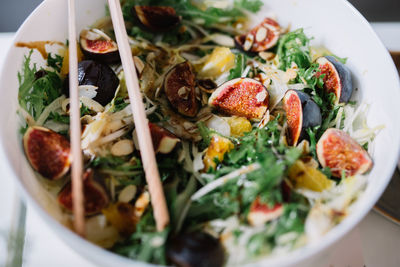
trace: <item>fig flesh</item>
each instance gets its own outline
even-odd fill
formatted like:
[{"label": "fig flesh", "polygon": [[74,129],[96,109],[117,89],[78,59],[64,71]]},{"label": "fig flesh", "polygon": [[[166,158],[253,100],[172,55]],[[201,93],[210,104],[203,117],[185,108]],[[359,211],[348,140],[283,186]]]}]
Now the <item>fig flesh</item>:
[{"label": "fig flesh", "polygon": [[[91,168],[85,171],[83,178],[83,182],[84,204],[85,216],[95,215],[101,212],[107,206],[109,202],[109,198],[105,189],[102,184],[94,179],[94,172]],[[70,180],[63,188],[59,193],[57,199],[59,204],[68,211],[71,212],[73,211],[73,205],[72,184]]]},{"label": "fig flesh", "polygon": [[64,176],[68,171],[70,167],[72,158],[69,141],[63,136],[53,131],[43,127],[36,126],[28,128],[24,135],[23,140],[25,153],[32,167],[45,178],[52,180],[56,180]]},{"label": "fig flesh", "polygon": [[117,44],[108,36],[103,32],[97,29],[93,29],[87,30],[81,30],[79,44],[80,42],[81,49],[86,58],[96,60],[108,64],[115,63],[120,60]]},{"label": "fig flesh", "polygon": [[282,215],[283,211],[283,205],[279,203],[277,203],[272,206],[267,205],[269,204],[263,203],[261,202],[259,197],[257,197],[253,202],[250,208],[250,211],[247,217],[248,222],[253,226],[261,226],[265,224],[266,222],[277,219],[278,218]]},{"label": "fig flesh", "polygon": [[204,232],[192,232],[190,233],[182,233],[169,239],[166,251],[167,257],[170,262],[176,266],[183,267],[216,267],[223,266],[224,260],[225,259],[224,250],[219,240]]},{"label": "fig flesh", "polygon": [[[119,84],[119,79],[111,68],[107,65],[96,61],[90,60],[85,60],[78,63],[78,79],[79,85],[91,85],[97,87],[96,92],[96,96],[92,99],[104,106],[108,104],[114,97],[117,88]],[[69,81],[68,76],[65,80],[64,93],[69,97]]]},{"label": "fig flesh", "polygon": [[199,104],[196,98],[195,86],[196,86],[195,76],[192,69],[192,67],[187,61],[182,63],[178,64],[166,74],[164,81],[164,90],[169,101],[172,107],[178,111],[181,114],[188,117],[195,117],[198,112],[199,108]]},{"label": "fig flesh", "polygon": [[254,53],[265,51],[275,46],[278,42],[281,31],[280,25],[274,20],[270,18],[265,18],[263,22],[252,29],[251,29],[249,33],[241,35],[235,37],[235,42],[237,46],[241,49],[246,52],[256,52]]},{"label": "fig flesh", "polygon": [[296,90],[288,90],[285,95],[283,99],[283,103],[286,114],[287,120],[287,138],[288,144],[292,146],[296,146],[299,141],[305,139],[306,135],[306,129],[310,127],[321,125],[322,121],[321,111],[317,104],[306,94],[300,91]]},{"label": "fig flesh", "polygon": [[366,151],[353,139],[349,135],[343,131],[338,129],[331,128],[326,130],[319,140],[316,146],[318,159],[320,163],[323,167],[330,167],[333,176],[338,177],[342,177],[343,172],[347,177],[365,173],[372,167],[373,163],[367,151]]},{"label": "fig flesh", "polygon": [[269,101],[269,93],[262,83],[253,79],[247,78],[237,78],[223,84],[215,90],[209,99],[209,105],[214,107],[221,111],[230,115],[235,115],[241,117],[246,117],[247,119],[260,120],[268,109]]},{"label": "fig flesh", "polygon": [[181,21],[181,17],[177,15],[175,9],[171,7],[161,6],[134,6],[133,11],[136,16],[138,20],[145,29],[156,32],[164,32],[169,30],[177,26]]},{"label": "fig flesh", "polygon": [[346,103],[349,101],[353,91],[353,86],[351,74],[350,70],[342,63],[338,61],[335,57],[331,56],[325,56],[317,59],[317,63],[319,64],[319,71],[316,75],[325,75],[323,78],[324,84],[324,88],[327,92],[335,94],[336,98],[335,104],[340,103]]}]

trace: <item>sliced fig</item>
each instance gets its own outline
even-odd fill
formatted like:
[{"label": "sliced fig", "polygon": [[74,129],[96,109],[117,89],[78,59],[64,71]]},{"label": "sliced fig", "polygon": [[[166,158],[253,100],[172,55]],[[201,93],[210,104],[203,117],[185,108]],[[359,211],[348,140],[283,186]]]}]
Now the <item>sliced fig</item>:
[{"label": "sliced fig", "polygon": [[251,29],[249,33],[241,35],[235,37],[235,42],[237,46],[241,49],[246,52],[261,52],[269,49],[276,45],[279,39],[281,31],[280,25],[274,20],[270,18],[265,18],[263,22],[252,29]]},{"label": "sliced fig", "polygon": [[250,212],[248,214],[247,219],[249,223],[253,226],[261,226],[265,224],[266,222],[277,219],[278,218],[282,215],[283,211],[283,205],[279,203],[277,203],[271,207],[267,204],[261,202],[259,197],[257,197],[253,202],[250,208]]},{"label": "sliced fig", "polygon": [[[119,79],[111,68],[107,65],[96,61],[90,60],[85,60],[78,63],[78,77],[79,85],[91,85],[97,87],[96,92],[96,96],[92,99],[104,106],[108,104],[114,97],[117,88],[119,84]],[[68,76],[65,80],[64,90],[64,94],[69,95],[69,81]]]},{"label": "sliced fig", "polygon": [[198,112],[199,108],[199,104],[196,98],[195,85],[196,85],[195,78],[191,65],[187,61],[177,65],[166,74],[164,81],[164,90],[169,101],[172,107],[176,109],[179,113],[185,116],[192,117],[196,116]]},{"label": "sliced fig", "polygon": [[216,267],[223,266],[225,258],[224,250],[219,240],[204,232],[196,231],[198,232],[182,233],[169,239],[167,245],[166,254],[168,259],[173,265],[181,267],[205,267],[203,266]]},{"label": "sliced fig", "polygon": [[109,64],[114,63],[120,61],[120,58],[117,44],[107,35],[103,32],[97,29],[92,29],[88,30],[86,29],[81,31],[80,36],[80,44],[82,51],[86,58],[96,60],[105,63]]},{"label": "sliced fig", "polygon": [[[84,205],[85,216],[95,215],[101,212],[107,206],[109,202],[109,198],[105,189],[102,184],[94,179],[94,172],[91,168],[85,171],[83,178]],[[72,213],[73,207],[72,185],[71,182],[68,182],[59,193],[57,199],[59,204],[68,211]]]},{"label": "sliced fig", "polygon": [[149,126],[151,134],[154,149],[156,153],[167,154],[171,152],[176,146],[180,141],[180,139],[176,136],[167,130],[155,124],[149,122]]},{"label": "sliced fig", "polygon": [[70,167],[72,158],[70,150],[70,143],[65,137],[53,131],[43,127],[35,126],[28,128],[23,138],[23,141],[25,153],[32,167],[45,178],[52,180],[57,180],[67,173]]},{"label": "sliced fig", "polygon": [[234,115],[254,120],[260,120],[268,109],[269,101],[269,93],[263,84],[256,80],[248,78],[237,78],[223,84],[215,90],[209,99],[209,105],[214,107],[221,111],[230,115]]},{"label": "sliced fig", "polygon": [[338,177],[342,177],[343,172],[347,177],[365,173],[372,167],[373,163],[367,151],[366,151],[353,139],[349,135],[343,131],[338,129],[331,128],[326,130],[319,140],[316,146],[318,159],[320,163],[323,167],[330,167],[333,176]]},{"label": "sliced fig", "polygon": [[322,118],[320,109],[316,103],[306,94],[300,91],[296,90],[288,90],[285,95],[283,99],[283,103],[286,114],[287,120],[287,138],[288,144],[292,146],[296,146],[299,141],[303,140],[306,136],[306,129],[310,127],[314,127],[320,125],[322,122]]},{"label": "sliced fig", "polygon": [[316,59],[320,70],[316,75],[325,75],[323,78],[324,84],[324,88],[327,92],[331,92],[335,94],[336,98],[336,103],[346,103],[349,101],[353,91],[353,86],[351,74],[350,70],[342,63],[338,61],[335,57],[331,56],[326,56]]},{"label": "sliced fig", "polygon": [[[173,150],[180,141],[180,139],[172,133],[164,128],[153,123],[149,123],[149,126],[152,139],[153,146],[155,153],[168,154],[173,151]],[[135,146],[138,150],[140,149],[139,144],[137,137],[136,128],[133,133],[133,137]]]},{"label": "sliced fig", "polygon": [[140,23],[147,29],[151,31],[158,32],[164,32],[169,30],[177,26],[181,22],[181,17],[177,15],[175,9],[171,7],[161,6],[134,6],[133,11]]}]

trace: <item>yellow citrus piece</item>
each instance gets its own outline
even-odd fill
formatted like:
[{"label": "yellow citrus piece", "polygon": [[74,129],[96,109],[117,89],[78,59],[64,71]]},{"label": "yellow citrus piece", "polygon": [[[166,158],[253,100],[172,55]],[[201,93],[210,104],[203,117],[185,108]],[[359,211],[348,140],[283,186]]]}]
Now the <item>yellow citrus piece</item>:
[{"label": "yellow citrus piece", "polygon": [[235,56],[228,47],[216,47],[211,54],[200,71],[200,75],[204,77],[208,77],[213,78],[220,76],[221,74],[230,70],[235,64]]},{"label": "yellow citrus piece", "polygon": [[233,144],[229,139],[222,137],[218,135],[214,135],[211,140],[209,147],[208,147],[203,160],[205,167],[205,171],[209,170],[210,167],[214,169],[215,169],[216,166],[215,159],[222,161],[224,157],[225,153],[229,152],[230,150],[234,148]]},{"label": "yellow citrus piece", "polygon": [[[69,72],[69,53],[68,46],[65,51],[65,53],[62,64],[61,71],[60,70],[61,75],[66,76]],[[77,52],[78,62],[82,61],[83,59],[83,54],[80,48],[80,46],[81,45],[77,44]]]},{"label": "yellow citrus piece", "polygon": [[334,181],[329,180],[322,172],[316,169],[306,165],[300,160],[297,160],[290,168],[288,174],[289,178],[292,182],[296,188],[303,188],[308,189],[314,191],[321,192],[331,187]]},{"label": "yellow citrus piece", "polygon": [[230,126],[231,131],[231,135],[235,137],[243,136],[245,134],[243,133],[249,132],[252,130],[252,126],[250,122],[250,121],[243,117],[240,117],[235,116],[227,118],[227,121]]},{"label": "yellow citrus piece", "polygon": [[135,207],[128,203],[118,202],[117,203],[111,204],[105,209],[102,210],[102,212],[108,221],[122,234],[130,234],[134,232],[137,219],[134,213]]}]

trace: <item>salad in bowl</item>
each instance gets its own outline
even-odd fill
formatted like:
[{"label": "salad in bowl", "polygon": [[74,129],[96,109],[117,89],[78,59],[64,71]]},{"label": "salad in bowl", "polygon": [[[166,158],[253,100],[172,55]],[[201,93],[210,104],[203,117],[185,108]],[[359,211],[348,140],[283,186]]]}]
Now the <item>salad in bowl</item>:
[{"label": "salad in bowl", "polygon": [[[274,14],[258,0],[211,1],[126,0],[121,2],[134,61],[171,220],[169,226],[162,232],[157,231],[141,160],[134,122],[111,20],[108,15],[82,28],[77,40],[18,43],[19,47],[28,47],[18,74],[18,114],[22,119],[19,138],[25,155],[47,197],[57,209],[57,219],[69,228],[73,224],[70,168],[72,160],[69,138],[68,42],[78,42],[79,95],[81,104],[82,150],[84,157],[84,205],[88,240],[114,253],[136,260],[157,264],[183,266],[229,266],[255,262],[262,258],[281,255],[319,241],[352,213],[369,184],[368,173],[375,168],[374,141],[387,124],[367,124],[367,115],[370,105],[356,96],[364,93],[353,70],[346,62],[350,54],[335,54],[322,44],[313,44],[314,36],[307,34],[307,30],[281,21],[279,13]],[[44,64],[36,64],[33,57],[42,51]]]}]

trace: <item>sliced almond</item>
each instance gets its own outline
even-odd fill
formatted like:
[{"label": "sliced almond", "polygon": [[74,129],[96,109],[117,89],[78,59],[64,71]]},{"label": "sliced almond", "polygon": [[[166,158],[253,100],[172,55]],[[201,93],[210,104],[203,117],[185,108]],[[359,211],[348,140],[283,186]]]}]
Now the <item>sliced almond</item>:
[{"label": "sliced almond", "polygon": [[145,65],[141,59],[139,57],[135,56],[133,57],[134,63],[139,74],[142,73],[143,69],[144,69]]},{"label": "sliced almond", "polygon": [[264,52],[259,52],[259,56],[263,59],[267,61],[267,60],[271,60],[277,55],[271,52],[267,52],[263,51]]},{"label": "sliced almond", "polygon": [[254,36],[252,34],[248,34],[246,37],[245,42],[243,46],[243,48],[245,51],[249,51],[251,48],[254,42]]},{"label": "sliced almond", "polygon": [[128,185],[119,193],[118,200],[120,202],[128,203],[128,202],[132,201],[135,196],[137,191],[137,187],[134,185]]},{"label": "sliced almond", "polygon": [[134,144],[132,140],[125,139],[117,142],[111,147],[111,154],[115,156],[125,156],[131,154],[134,150]]},{"label": "sliced almond", "polygon": [[265,40],[267,36],[267,29],[263,27],[261,27],[257,30],[256,35],[256,40],[257,42],[261,42]]}]

